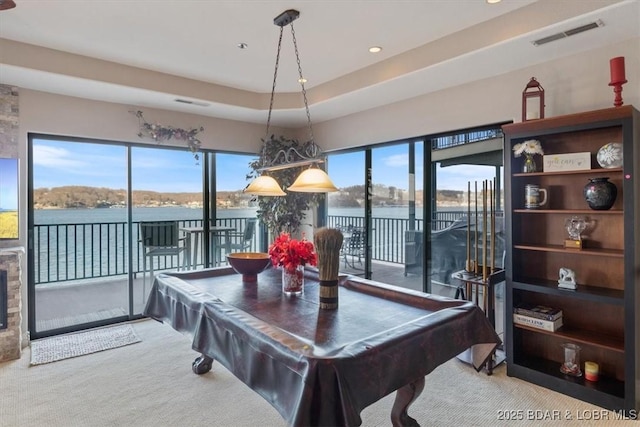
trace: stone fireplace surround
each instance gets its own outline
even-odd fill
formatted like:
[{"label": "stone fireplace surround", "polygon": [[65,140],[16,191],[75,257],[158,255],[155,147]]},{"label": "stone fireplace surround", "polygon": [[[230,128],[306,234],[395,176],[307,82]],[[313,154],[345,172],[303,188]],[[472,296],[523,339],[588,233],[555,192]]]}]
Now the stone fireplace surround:
[{"label": "stone fireplace surround", "polygon": [[0,270],[5,270],[7,274],[7,325],[6,329],[0,329],[0,362],[16,359],[20,358],[22,349],[22,302],[21,298],[22,284],[21,264],[24,251],[20,246],[16,248],[0,248]]}]

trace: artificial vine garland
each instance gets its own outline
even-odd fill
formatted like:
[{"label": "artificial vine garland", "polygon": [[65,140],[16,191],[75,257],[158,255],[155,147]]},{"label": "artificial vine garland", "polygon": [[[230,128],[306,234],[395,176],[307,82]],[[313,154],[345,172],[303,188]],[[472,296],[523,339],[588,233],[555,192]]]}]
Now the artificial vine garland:
[{"label": "artificial vine garland", "polygon": [[189,149],[193,154],[196,161],[199,160],[199,152],[201,145],[201,141],[195,136],[200,132],[204,131],[204,127],[194,128],[188,130],[157,124],[148,123],[143,116],[143,112],[139,110],[132,113],[138,117],[140,124],[140,131],[137,136],[141,138],[151,138],[157,142],[161,142],[173,139],[185,141]]}]

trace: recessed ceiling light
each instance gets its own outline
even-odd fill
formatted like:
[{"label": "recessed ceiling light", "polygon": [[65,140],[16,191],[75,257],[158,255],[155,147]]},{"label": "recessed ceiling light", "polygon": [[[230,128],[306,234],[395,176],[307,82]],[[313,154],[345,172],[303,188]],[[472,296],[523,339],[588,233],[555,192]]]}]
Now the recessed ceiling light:
[{"label": "recessed ceiling light", "polygon": [[487,0],[485,1],[489,4],[496,4],[502,1],[500,0]]},{"label": "recessed ceiling light", "polygon": [[382,51],[382,48],[378,46],[373,46],[368,49],[370,53],[378,53]]},{"label": "recessed ceiling light", "polygon": [[240,49],[246,49],[248,48],[248,44],[241,42],[243,43],[240,43],[236,46]]}]

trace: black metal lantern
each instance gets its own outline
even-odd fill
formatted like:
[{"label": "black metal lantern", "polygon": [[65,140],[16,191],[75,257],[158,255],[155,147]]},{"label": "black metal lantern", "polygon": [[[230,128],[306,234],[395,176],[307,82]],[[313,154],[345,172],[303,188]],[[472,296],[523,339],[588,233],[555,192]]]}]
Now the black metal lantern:
[{"label": "black metal lantern", "polygon": [[544,109],[545,105],[544,100],[544,89],[536,79],[533,76],[526,86],[522,94],[522,121],[525,121],[544,118]]}]

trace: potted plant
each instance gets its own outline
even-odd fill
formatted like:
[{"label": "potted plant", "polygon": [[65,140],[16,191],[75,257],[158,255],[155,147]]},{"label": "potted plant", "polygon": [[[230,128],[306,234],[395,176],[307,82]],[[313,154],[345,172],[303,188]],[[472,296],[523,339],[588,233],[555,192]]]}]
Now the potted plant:
[{"label": "potted plant", "polygon": [[[273,237],[283,232],[294,234],[298,232],[307,211],[317,204],[320,194],[313,193],[287,192],[287,196],[275,197],[269,197],[257,196],[258,207],[257,216],[265,225]],[[284,153],[295,154],[292,148],[301,153],[306,148],[296,140],[283,137],[276,138],[272,135],[261,155],[269,159],[275,159],[279,154],[281,158]],[[305,167],[294,167],[269,172],[274,177],[284,190],[293,183]],[[249,163],[252,170],[246,177],[249,181],[258,177],[261,173],[259,169],[263,166],[263,158],[261,157]],[[290,161],[301,160],[301,157],[286,159]]]}]

